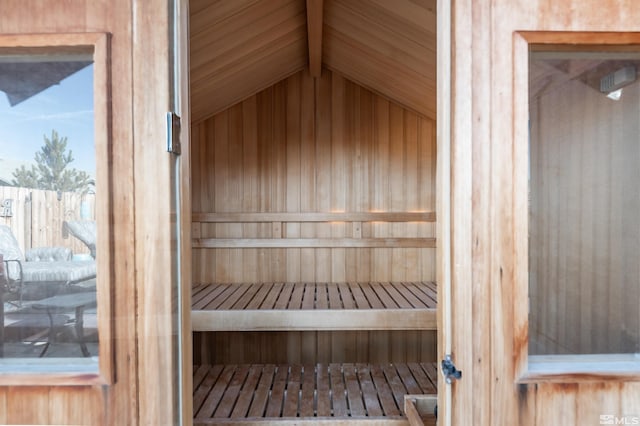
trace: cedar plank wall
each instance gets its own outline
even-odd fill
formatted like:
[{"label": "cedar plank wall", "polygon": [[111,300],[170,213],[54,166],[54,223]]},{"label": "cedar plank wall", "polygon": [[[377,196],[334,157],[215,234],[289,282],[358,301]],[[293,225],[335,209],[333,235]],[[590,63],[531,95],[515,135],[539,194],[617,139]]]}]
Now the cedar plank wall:
[{"label": "cedar plank wall", "polygon": [[[49,33],[62,32],[111,32],[111,71],[113,76],[117,76],[117,84],[113,84],[112,97],[112,139],[118,142],[118,154],[112,165],[113,176],[117,176],[119,184],[113,185],[114,215],[114,233],[119,237],[114,243],[113,259],[115,283],[133,283],[133,205],[131,191],[133,179],[132,128],[132,72],[131,39],[132,6],[130,0],[70,0],[53,2],[36,0],[1,0],[0,5],[0,32],[7,34]],[[89,387],[69,386],[0,387],[0,423],[17,424],[138,424],[138,402],[135,327],[131,326],[135,313],[134,285],[116,286],[113,295],[114,334],[117,338],[114,364],[118,380],[114,385]]]},{"label": "cedar plank wall", "polygon": [[[457,368],[470,372],[453,387],[453,425],[573,425],[598,424],[600,414],[637,413],[640,406],[640,384],[636,382],[603,382],[572,384],[541,383],[525,385],[515,384],[516,360],[512,351],[521,344],[513,330],[515,279],[521,279],[522,271],[515,269],[514,256],[517,252],[514,241],[515,227],[513,212],[513,117],[515,113],[513,100],[514,32],[523,30],[612,31],[640,31],[640,10],[635,0],[532,0],[480,2],[465,0],[455,0],[452,5],[452,150],[452,260],[452,284],[456,315],[454,322],[453,348]],[[528,107],[525,100],[520,109]],[[471,186],[474,194],[469,200]]]},{"label": "cedar plank wall", "polygon": [[[192,192],[194,212],[300,212],[435,211],[435,123],[353,83],[334,72],[324,69],[321,78],[314,82],[307,70],[299,72],[250,98],[194,126],[192,130]],[[193,283],[235,282],[314,282],[435,280],[435,249],[388,249],[339,248],[335,249],[193,249]],[[405,332],[309,332],[280,333],[194,333],[194,361],[199,362],[238,362],[239,357],[247,362],[348,362],[368,360],[372,362],[434,361],[436,348],[435,331]],[[363,224],[362,236],[435,237],[435,223],[402,224]],[[271,223],[263,224],[210,224],[200,230],[203,237],[271,237]],[[350,237],[353,231],[344,224],[311,224],[291,224],[284,231],[288,237]]]},{"label": "cedar plank wall", "polygon": [[409,331],[395,330],[393,331],[299,331],[278,332],[274,331],[262,332],[194,332],[194,364],[283,363],[358,363],[365,362],[376,363],[399,362],[436,362],[436,331]]},{"label": "cedar plank wall", "polygon": [[588,353],[640,353],[640,318],[637,313],[640,296],[637,253],[640,236],[637,214],[640,209],[640,192],[637,185],[640,180],[640,149],[637,136],[640,132],[640,82],[626,87],[621,101],[613,101],[578,80],[573,80],[562,87],[533,100],[531,108],[532,207],[530,231],[533,247],[539,248],[530,251],[532,280],[530,334],[532,341],[531,354]]},{"label": "cedar plank wall", "polygon": [[[194,212],[310,212],[435,211],[435,123],[384,99],[330,71],[324,69],[322,77],[315,83],[305,70],[194,126],[192,133],[194,156],[192,176]],[[396,281],[435,280],[435,248],[372,249],[193,249],[193,283]],[[435,237],[435,223],[364,223],[362,236],[397,237]],[[249,238],[272,237],[272,224],[203,224],[200,230],[203,238]],[[288,237],[351,237],[354,231],[345,223],[312,224],[290,224],[281,232]]]}]

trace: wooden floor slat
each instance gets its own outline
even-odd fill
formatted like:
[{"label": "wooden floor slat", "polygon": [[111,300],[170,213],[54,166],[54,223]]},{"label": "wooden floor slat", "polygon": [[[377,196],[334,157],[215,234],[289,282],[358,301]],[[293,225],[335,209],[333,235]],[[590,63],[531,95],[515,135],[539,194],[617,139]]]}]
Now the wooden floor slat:
[{"label": "wooden floor slat", "polygon": [[358,364],[357,367],[358,380],[361,387],[363,399],[368,416],[373,417],[383,417],[383,412],[374,383],[369,366],[365,364]]},{"label": "wooden floor slat", "polygon": [[261,368],[253,364],[249,369],[246,379],[239,394],[235,405],[231,414],[231,417],[246,417],[252,400],[260,378]]},{"label": "wooden floor slat", "polygon": [[431,373],[437,371],[435,364],[357,364],[277,365],[216,365],[194,366],[194,414],[198,424],[230,421],[289,420],[293,419],[304,420],[338,419],[401,420],[404,395],[409,392],[424,393],[435,391],[436,383],[432,382]]},{"label": "wooden floor slat", "polygon": [[251,404],[248,414],[248,417],[257,417],[255,418],[263,417],[268,403],[272,383],[274,379],[275,369],[275,365],[268,365],[264,366],[257,366],[262,369],[262,374]]}]

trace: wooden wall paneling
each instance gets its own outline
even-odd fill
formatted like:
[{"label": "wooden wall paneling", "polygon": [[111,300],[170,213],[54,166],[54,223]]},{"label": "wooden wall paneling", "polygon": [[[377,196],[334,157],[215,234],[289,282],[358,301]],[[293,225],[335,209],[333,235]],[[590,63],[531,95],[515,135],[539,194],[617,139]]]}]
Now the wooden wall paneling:
[{"label": "wooden wall paneling", "polygon": [[[301,206],[303,169],[301,162],[301,148],[310,142],[302,138],[301,123],[301,104],[302,80],[304,73],[297,73],[286,80],[286,134],[285,138],[286,144],[286,197],[284,211],[291,212],[300,212]],[[286,282],[300,281],[301,271],[301,254],[300,249],[291,249],[286,251]],[[300,223],[287,223],[284,227],[284,236],[293,238],[300,237]]]},{"label": "wooden wall paneling", "polygon": [[[604,31],[617,31],[622,39],[635,35],[621,32],[638,32],[638,14],[629,1],[623,0],[607,3],[613,13],[605,16],[599,13],[597,1],[570,1],[551,4],[545,1],[492,3],[456,2],[453,6],[453,100],[452,181],[453,277],[452,284],[456,305],[464,314],[455,317],[463,322],[455,327],[454,346],[456,362],[463,371],[470,368],[476,373],[454,387],[454,409],[459,406],[453,421],[467,425],[469,416],[478,424],[505,424],[510,423],[537,424],[597,422],[596,412],[609,409],[622,410],[613,400],[625,401],[619,390],[611,388],[622,384],[610,380],[602,384],[554,384],[514,385],[517,360],[512,351],[523,344],[520,340],[526,333],[506,327],[525,305],[514,306],[513,299],[523,293],[513,288],[526,283],[517,269],[526,265],[526,251],[522,246],[526,233],[522,218],[514,219],[514,205],[522,206],[525,172],[518,152],[526,138],[526,106],[522,105],[523,96],[514,92],[524,88],[513,71],[521,69],[522,57],[514,58],[514,33],[518,31],[549,31],[548,36],[554,37],[560,29],[567,30],[566,39],[569,43],[579,31],[594,31],[582,40],[602,43]],[[606,205],[611,199],[597,188],[592,195],[582,194],[581,205],[588,210],[581,218],[584,226],[608,219],[593,202],[598,196],[601,204]],[[616,179],[615,175],[607,177],[604,170],[595,170],[585,157],[580,165],[591,172],[580,176],[582,181]],[[610,241],[592,228],[589,242],[600,249],[598,256],[610,249]],[[580,291],[590,299],[580,301],[580,315],[596,318],[582,306],[598,306],[596,295],[608,297],[609,293],[598,294]],[[594,281],[610,277],[609,265],[591,275]],[[556,261],[549,273],[562,278],[561,263]],[[565,291],[563,303],[551,309],[565,309],[571,293]],[[567,257],[566,266],[583,268],[582,263]],[[460,292],[467,282],[473,283],[474,293]],[[481,336],[469,351],[469,336]],[[596,149],[591,152],[607,158],[610,153]],[[482,313],[485,307],[490,309],[488,322]],[[472,182],[479,192],[464,188]],[[556,215],[563,211],[556,203],[553,207]],[[513,117],[519,124],[515,125],[504,117]],[[464,203],[469,194],[474,194],[470,203]],[[589,124],[583,123],[585,135]],[[589,336],[580,335],[582,343]],[[479,388],[489,392],[475,392]],[[489,123],[484,128],[483,118]]]},{"label": "wooden wall paneling", "polygon": [[[300,132],[302,144],[300,148],[301,173],[300,210],[304,212],[310,212],[317,211],[317,189],[319,180],[317,162],[319,162],[318,155],[316,131],[316,115],[321,113],[315,111],[320,102],[316,94],[316,87],[321,84],[320,78],[312,78],[310,74],[303,72],[301,90]],[[306,282],[315,282],[315,265],[316,249],[300,249],[300,280]],[[300,224],[300,237],[304,238],[314,236],[315,226],[307,224]]]},{"label": "wooden wall paneling", "polygon": [[[347,168],[347,176],[345,176],[345,205],[347,211],[359,210],[364,189],[361,170],[362,162],[361,155],[359,127],[360,89],[351,82],[345,81],[344,129],[344,133],[341,138],[348,149],[345,153]],[[357,259],[357,250],[347,249],[344,252],[344,281],[356,281]],[[353,231],[352,224],[344,224],[344,236],[349,237],[353,236]]]},{"label": "wooden wall paneling", "polygon": [[[331,97],[333,81],[333,74],[325,71],[318,80],[316,78],[315,89],[316,109],[315,134],[316,165],[317,163],[316,178],[317,189],[316,194],[316,211],[332,211],[332,183],[333,175],[327,171],[331,170],[332,146],[332,104]],[[331,282],[331,270],[328,266],[331,258],[331,249],[315,249],[316,260],[314,273],[317,282]],[[314,226],[317,237],[330,237],[331,235],[327,225]]]},{"label": "wooden wall paneling", "polygon": [[[237,209],[223,197],[255,199],[255,204],[245,200],[239,210],[256,207],[255,211],[317,211],[321,212],[370,210],[397,211],[402,209],[433,210],[432,195],[418,193],[433,192],[434,184],[428,177],[434,170],[434,164],[420,165],[417,156],[425,151],[425,161],[432,163],[436,160],[427,153],[435,150],[435,141],[420,130],[421,118],[396,106],[394,125],[398,133],[395,158],[390,152],[389,102],[327,70],[320,79],[311,79],[307,73],[301,73],[256,95],[256,130],[249,130],[243,109],[242,140],[246,131],[253,131],[257,140],[255,185],[242,184],[239,197],[225,182],[216,182],[220,179],[242,181],[253,179],[251,170],[242,171],[247,160],[218,159],[221,147],[214,148],[214,167],[199,162],[194,174],[208,174],[208,179],[198,176],[193,179],[207,182],[210,201],[194,202],[194,210],[212,204],[218,213]],[[322,248],[244,249],[239,255],[244,264],[257,272],[243,275],[234,267],[221,268],[228,262],[229,249],[195,249],[202,254],[201,269],[214,260],[216,264],[215,280],[246,281],[248,277],[262,281],[300,281],[304,273],[304,281],[314,282],[371,280],[389,281],[393,262],[404,266],[396,279],[433,276],[433,268],[421,265],[423,259],[434,258],[433,249],[326,249]],[[349,223],[340,221],[332,223],[282,223],[285,236],[299,235],[303,238],[354,238],[415,237],[424,232],[426,238],[432,238],[433,224]],[[231,223],[201,224],[203,244],[206,238],[272,238],[274,228],[259,224],[244,224],[239,232]],[[213,138],[198,144],[216,144],[224,130],[214,128],[219,123],[228,127],[228,120],[215,117],[203,123],[213,126]],[[282,114],[273,112],[279,95],[282,102]],[[240,169],[232,171],[216,170],[225,166]],[[252,257],[250,250],[255,250],[257,261]],[[403,194],[407,186],[415,189]],[[230,239],[224,246],[234,247]],[[218,116],[232,114],[230,109]],[[193,276],[203,277],[203,270]],[[405,132],[407,125],[414,130]]]},{"label": "wooden wall paneling", "polygon": [[[260,207],[259,176],[258,129],[257,114],[258,109],[256,96],[252,96],[242,102],[243,112],[243,183],[242,196],[243,200],[242,211],[247,211],[251,212],[258,211]],[[259,253],[258,249],[249,249],[244,251],[243,262],[243,281],[248,282],[259,282],[258,257]],[[242,225],[243,229],[242,233],[243,237],[248,237],[257,233],[258,225],[246,223]]]},{"label": "wooden wall paneling", "polygon": [[640,407],[640,384],[636,382],[626,382],[621,384],[619,393],[620,397],[620,413],[637,413],[637,407]]},{"label": "wooden wall paneling", "polygon": [[269,332],[196,332],[194,338],[194,354],[198,354],[195,363],[235,364],[240,363],[273,363],[362,362],[363,359],[373,363],[404,362],[432,362],[436,360],[436,331],[395,331],[391,333],[384,331],[359,331],[355,332],[331,331]]},{"label": "wooden wall paneling", "polygon": [[568,384],[556,385],[544,384],[539,386],[536,395],[537,399],[540,403],[536,406],[535,419],[535,424],[539,425],[552,424],[557,421],[561,414],[562,421],[568,424],[577,424],[576,401],[577,394],[579,389],[577,384]]},{"label": "wooden wall paneling", "polygon": [[[391,148],[389,124],[389,112],[390,104],[387,100],[380,97],[376,97],[375,104],[375,113],[374,122],[376,123],[374,136],[376,145],[375,160],[374,160],[376,172],[374,176],[373,210],[385,211],[394,210],[390,197],[391,192],[390,175],[392,168],[390,161],[391,156],[390,153]],[[374,270],[372,280],[377,281],[385,280],[385,277],[390,277],[391,273],[392,249],[378,249],[373,254],[373,258]],[[388,229],[388,224],[380,224],[373,224],[372,232],[375,237],[385,237],[390,236]]]},{"label": "wooden wall paneling", "polygon": [[[405,111],[403,126],[405,130],[404,136],[405,150],[404,154],[406,161],[403,168],[406,176],[406,181],[404,191],[406,199],[403,211],[418,211],[420,208],[419,204],[420,193],[424,189],[419,184],[418,147],[421,143],[418,132],[418,117],[414,112]],[[404,249],[405,253],[404,266],[406,271],[404,280],[409,281],[413,281],[420,280],[420,272],[418,266],[418,249]],[[415,223],[405,223],[402,235],[418,235],[421,224]]]},{"label": "wooden wall paneling", "polygon": [[[332,211],[347,211],[347,186],[348,166],[347,161],[350,141],[342,139],[345,132],[345,82],[343,77],[334,73],[332,77],[331,94],[331,172],[331,203],[330,207]],[[331,265],[331,280],[345,281],[346,277],[345,265],[343,261],[345,253],[344,249],[332,250]],[[330,225],[331,231],[331,237],[338,238],[344,236],[344,224],[334,223]]]},{"label": "wooden wall paneling", "polygon": [[[436,167],[437,147],[436,128],[435,123],[422,117],[418,117],[418,137],[420,141],[427,141],[418,145],[418,166],[419,178],[418,205],[420,209],[436,212]],[[436,281],[436,272],[435,256],[433,251],[421,250],[419,260],[419,265],[421,269],[421,276],[430,281]],[[421,226],[422,232],[417,235],[423,237],[432,236],[436,236],[436,223]]]},{"label": "wooden wall paneling", "polygon": [[[229,180],[227,183],[229,190],[226,209],[230,211],[242,211],[245,197],[243,192],[244,186],[243,180],[245,175],[243,165],[244,161],[243,144],[243,125],[242,104],[238,103],[229,109],[228,124],[228,139],[227,144],[228,148],[229,162],[225,165],[229,170]],[[229,251],[229,260],[228,271],[240,271],[244,280],[245,269],[243,259],[243,250],[233,249]],[[243,231],[242,224],[228,224],[228,234],[236,237],[241,236]]]},{"label": "wooden wall paneling", "polygon": [[[8,424],[45,424],[50,423],[49,402],[49,393],[50,389],[46,387],[17,387],[7,387],[6,414]],[[77,392],[77,387],[73,393],[68,393],[67,398],[75,400],[81,400],[82,396],[72,394]]]},{"label": "wooden wall paneling", "polygon": [[[286,89],[286,80],[278,83],[274,86],[275,94],[273,108],[273,138],[271,142],[273,167],[271,176],[273,191],[272,205],[273,211],[286,211],[287,163],[287,147],[286,102],[287,98]],[[273,256],[274,274],[274,281],[286,281],[288,263],[286,254],[288,249],[273,249],[270,254]]]},{"label": "wooden wall paneling", "polygon": [[302,357],[301,332],[294,332],[296,331],[287,333],[286,338],[287,351],[286,352],[287,359],[292,360],[287,363],[298,364],[302,363]]},{"label": "wooden wall paneling", "polygon": [[99,424],[103,422],[107,419],[107,414],[99,409],[93,409],[87,410],[86,407],[100,407],[103,396],[97,392],[86,392],[81,394],[78,401],[71,401],[68,397],[69,387],[58,387],[51,390],[49,396],[49,408],[48,406],[49,417],[48,422],[51,424]]},{"label": "wooden wall paneling", "polygon": [[[371,166],[373,141],[372,140],[372,128],[373,124],[372,115],[373,102],[372,93],[368,90],[357,85],[359,102],[356,106],[358,119],[355,130],[358,138],[358,145],[356,155],[360,160],[358,166],[359,181],[361,182],[359,192],[354,196],[358,198],[355,208],[361,211],[371,211]],[[356,265],[354,273],[354,280],[359,282],[371,280],[371,256],[372,250],[355,250],[354,252]],[[352,222],[351,236],[354,238],[368,238],[367,229],[370,224],[363,222]]]},{"label": "wooden wall paneling", "polygon": [[[315,112],[314,116],[316,168],[315,172],[316,186],[316,195],[314,200],[317,211],[332,211],[332,184],[333,178],[330,172],[332,165],[332,124],[331,120],[332,114],[332,74],[324,72],[315,82]],[[331,263],[331,251],[323,249],[315,250],[316,263],[315,272],[316,281],[328,283],[331,279],[331,268],[327,266]],[[314,231],[311,235],[327,238],[331,236],[330,227],[326,224],[313,226]]]},{"label": "wooden wall paneling", "polygon": [[[390,156],[390,205],[392,210],[406,211],[406,165],[407,159],[405,154],[404,113],[403,109],[397,105],[391,104],[389,110],[389,120],[390,126],[389,130]],[[391,249],[391,280],[397,282],[406,280],[406,269],[405,265],[406,249]],[[392,236],[402,235],[405,225],[397,223],[388,224]]]},{"label": "wooden wall paneling", "polygon": [[[456,285],[461,286],[460,293],[464,292],[466,285],[491,279],[492,270],[483,261],[487,261],[490,255],[490,241],[492,221],[490,208],[491,188],[487,183],[491,175],[491,156],[487,150],[473,149],[465,140],[460,147],[455,149],[457,158],[461,161],[460,167],[469,168],[462,179],[464,189],[473,191],[471,202],[460,199],[451,208],[466,226],[472,221],[470,239],[473,243],[471,247],[465,242],[463,255],[473,256],[479,262],[472,262],[471,275],[462,273]],[[492,378],[484,373],[486,360],[491,359],[490,344],[484,324],[489,323],[491,316],[491,302],[478,307],[474,301],[481,300],[490,300],[491,290],[487,285],[472,285],[459,307],[456,301],[456,307],[466,310],[473,306],[472,314],[465,316],[463,325],[471,335],[464,333],[456,342],[463,345],[461,354],[455,353],[456,359],[461,355],[464,368],[470,369],[468,386],[461,401],[454,401],[453,404],[463,406],[469,404],[474,392],[491,393]],[[470,103],[462,101],[466,96],[470,96],[472,77],[465,71],[459,87],[461,91],[457,102],[463,102],[463,120],[472,120],[470,131],[483,140],[491,140],[491,126],[487,110],[486,97],[490,88],[483,86],[475,86],[479,94],[471,97]],[[473,10],[473,16],[479,23],[471,32],[467,31],[464,35],[464,47],[473,46],[470,57],[461,50],[456,56],[466,56],[463,61],[471,60],[477,69],[472,72],[481,81],[489,81],[492,72],[490,64],[483,61],[482,57],[490,47],[490,36],[481,29],[491,21],[489,8],[479,7]],[[474,404],[472,410],[465,408],[458,421],[462,422],[471,421],[491,425],[491,409],[485,404]],[[467,214],[466,208],[473,208],[473,220]],[[473,116],[469,116],[468,106],[473,109]],[[471,149],[471,155],[463,154],[466,149]],[[468,23],[469,15],[464,15],[464,22]],[[473,354],[468,353],[470,342]],[[469,259],[462,259],[467,267]]]},{"label": "wooden wall paneling", "polygon": [[581,407],[575,410],[576,424],[582,424],[597,421],[601,423],[600,415],[613,414],[618,417],[622,417],[631,413],[622,410],[622,395],[621,390],[625,387],[623,383],[610,382],[612,383],[582,383],[578,385],[578,390],[576,393],[576,407]]},{"label": "wooden wall paneling", "polygon": [[[118,150],[111,164],[111,174],[117,178],[112,193],[115,233],[121,237],[113,241],[114,288],[113,297],[114,332],[118,342],[114,355],[119,381],[106,389],[81,387],[65,388],[54,396],[57,402],[66,401],[66,406],[81,406],[86,399],[95,396],[92,412],[84,420],[107,424],[111,422],[135,424],[138,420],[137,413],[137,368],[135,344],[136,338],[130,319],[135,316],[134,278],[131,260],[133,243],[133,182],[131,77],[132,57],[130,52],[132,25],[131,4],[130,0],[104,1],[87,1],[79,0],[56,3],[55,13],[51,13],[51,5],[35,1],[8,1],[0,3],[0,32],[6,34],[89,32],[107,32],[112,34],[111,42],[110,73],[118,79],[113,81],[111,97],[113,117],[111,130],[113,139],[119,141]],[[0,421],[8,423],[51,423],[50,408],[50,392],[44,387],[7,387],[0,389]],[[126,287],[118,284],[127,283]]]},{"label": "wooden wall paneling", "polygon": [[375,363],[402,362],[431,362],[436,360],[436,336],[434,331],[395,331],[391,333],[384,331],[359,331],[355,332],[329,331],[304,331],[300,332],[194,332],[194,354],[198,354],[194,360],[195,364],[280,363],[299,363],[360,362],[365,361]]},{"label": "wooden wall paneling", "polygon": [[[213,202],[214,211],[228,211],[230,206],[233,206],[234,201],[229,187],[231,180],[229,163],[230,161],[229,154],[228,119],[229,111],[227,109],[214,117],[214,161],[213,166],[215,173],[215,190]],[[220,250],[215,252],[215,276],[217,280],[230,280],[232,272],[230,269],[230,250]],[[213,226],[216,238],[230,238],[233,236],[229,232],[229,226],[226,224],[214,224]]]}]

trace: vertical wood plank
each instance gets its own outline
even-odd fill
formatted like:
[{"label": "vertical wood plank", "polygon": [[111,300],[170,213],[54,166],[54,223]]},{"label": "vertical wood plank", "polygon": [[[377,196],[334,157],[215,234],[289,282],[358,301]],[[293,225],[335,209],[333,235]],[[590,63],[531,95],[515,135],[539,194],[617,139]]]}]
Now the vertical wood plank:
[{"label": "vertical wood plank", "polygon": [[9,424],[45,424],[50,423],[49,404],[49,389],[45,387],[7,387],[7,392],[6,403],[9,408],[5,415]]}]

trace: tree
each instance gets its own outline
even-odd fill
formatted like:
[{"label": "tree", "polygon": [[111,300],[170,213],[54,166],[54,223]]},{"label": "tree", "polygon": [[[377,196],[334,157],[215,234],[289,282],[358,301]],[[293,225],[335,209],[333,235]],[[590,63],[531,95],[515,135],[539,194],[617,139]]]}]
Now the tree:
[{"label": "tree", "polygon": [[67,137],[60,137],[56,131],[52,130],[51,137],[44,136],[44,144],[39,152],[35,152],[35,160],[37,164],[28,169],[24,165],[13,172],[13,185],[18,186],[39,189],[67,192],[86,192],[94,183],[89,174],[74,168],[68,169],[67,166],[74,161],[71,149],[66,153]]}]

